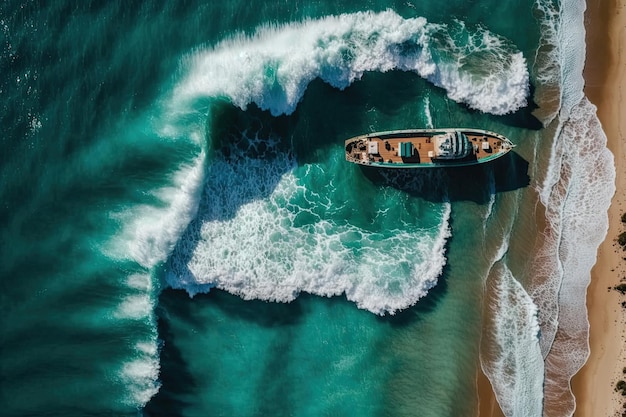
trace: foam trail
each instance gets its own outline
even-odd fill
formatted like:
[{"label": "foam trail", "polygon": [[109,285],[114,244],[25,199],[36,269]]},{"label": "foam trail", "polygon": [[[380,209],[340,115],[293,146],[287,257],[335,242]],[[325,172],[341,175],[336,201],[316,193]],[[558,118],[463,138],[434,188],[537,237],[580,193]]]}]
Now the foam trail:
[{"label": "foam trail", "polygon": [[496,200],[496,188],[495,173],[492,171],[490,171],[488,181],[489,179],[489,188],[490,192],[489,193],[490,197],[485,212],[483,216],[483,233],[486,237],[487,231],[488,221],[493,212]]},{"label": "foam trail", "polygon": [[155,335],[149,340],[137,345],[137,358],[123,366],[122,373],[125,379],[132,382],[131,391],[133,400],[143,406],[158,390],[160,385],[158,381],[159,367],[156,328],[156,319],[154,311],[157,303],[158,291],[154,284],[155,267],[167,259],[181,235],[197,212],[204,176],[205,151],[201,151],[191,164],[181,167],[174,176],[169,186],[156,190],[153,194],[163,203],[164,207],[141,206],[123,214],[124,217],[132,216],[134,220],[126,223],[128,226],[122,235],[122,242],[126,243],[126,254],[146,269],[147,273],[140,278],[136,275],[130,275],[128,284],[130,288],[139,289],[139,293],[128,296],[119,307],[118,314],[137,320],[147,320]]},{"label": "foam trail", "polygon": [[[252,102],[275,115],[292,113],[309,83],[318,77],[336,88],[343,89],[369,71],[385,72],[392,70],[412,71],[447,91],[448,97],[478,110],[495,114],[506,114],[525,106],[529,88],[529,76],[522,53],[512,48],[506,40],[480,27],[471,33],[461,21],[451,26],[431,24],[423,18],[404,19],[390,10],[379,13],[366,12],[334,16],[276,27],[262,27],[250,39],[242,35],[220,43],[211,50],[194,53],[188,59],[189,75],[175,90],[176,101],[193,102],[202,97],[227,97],[236,105],[244,109]],[[459,41],[461,33],[468,42]]]},{"label": "foam trail", "polygon": [[560,39],[560,34],[562,33],[560,4],[552,0],[535,0],[534,11],[541,28],[541,38],[535,56],[533,67],[533,73],[537,80],[537,88],[534,99],[540,106],[533,114],[541,120],[544,126],[549,125],[558,116],[562,106],[563,92],[561,87],[562,71],[568,66],[566,62],[562,62],[563,52],[563,46]]},{"label": "foam trail", "polygon": [[486,331],[483,336],[481,352],[481,367],[492,383],[497,400],[505,416],[510,417],[538,417],[542,416],[543,380],[543,358],[539,344],[539,325],[537,319],[537,308],[528,294],[506,266],[504,262],[498,261],[492,268],[488,282],[488,299],[489,312],[487,316]]},{"label": "foam trail", "polygon": [[160,368],[158,357],[158,345],[156,333],[152,339],[135,344],[136,358],[124,364],[121,371],[123,379],[129,387],[131,397],[127,400],[130,405],[145,405],[158,391],[160,387],[158,379]]},{"label": "foam trail", "polygon": [[160,136],[159,140],[184,141],[198,146],[199,152],[192,160],[182,164],[172,173],[166,186],[147,192],[151,204],[138,205],[111,215],[123,225],[122,229],[102,250],[113,259],[136,262],[140,271],[127,276],[125,296],[112,314],[119,320],[127,320],[143,323],[149,330],[149,336],[135,345],[133,358],[123,364],[119,370],[120,378],[128,388],[129,396],[125,401],[130,405],[142,408],[159,389],[159,349],[155,311],[160,287],[158,281],[158,266],[166,260],[185,229],[196,214],[204,177],[206,154],[202,131],[206,123],[206,115],[195,113],[190,109],[182,109],[178,112],[156,115],[161,124],[152,125],[154,137]]},{"label": "foam trail", "polygon": [[426,96],[424,100],[424,112],[426,116],[427,122],[426,124],[427,128],[434,128],[434,126],[432,116],[430,109],[430,100],[429,96]]},{"label": "foam trail", "polygon": [[588,324],[585,297],[591,269],[596,260],[597,248],[605,237],[608,229],[607,209],[614,191],[615,174],[612,154],[605,146],[606,138],[595,115],[595,108],[586,98],[573,108],[557,139],[558,167],[559,179],[550,190],[546,214],[550,230],[546,240],[546,249],[558,263],[554,267],[559,272],[560,284],[558,291],[558,325],[546,361],[546,416],[563,415],[564,404],[569,404],[568,416],[574,412],[574,401],[569,384],[571,377],[582,367],[589,353],[588,344]]},{"label": "foam trail", "polygon": [[[175,288],[185,288],[191,294],[217,286],[244,297],[289,302],[301,291],[330,296],[343,293],[361,307],[379,314],[392,313],[413,304],[433,286],[445,263],[444,248],[449,232],[449,205],[445,208],[442,221],[436,230],[393,230],[390,236],[375,236],[357,227],[320,218],[307,230],[295,227],[301,217],[321,217],[315,212],[322,203],[311,202],[313,191],[300,184],[293,174],[293,161],[281,154],[270,162],[246,158],[237,163],[213,161],[210,170],[221,174],[219,178],[209,179],[205,191],[207,198],[193,232],[179,243],[179,249],[172,257],[168,283]],[[276,115],[293,113],[311,80],[319,78],[342,90],[368,71],[413,70],[439,87],[445,88],[450,98],[482,111],[500,114],[512,112],[525,105],[528,92],[528,74],[524,57],[505,40],[480,27],[471,33],[459,20],[451,26],[430,24],[423,18],[404,19],[392,11],[355,13],[275,27],[260,28],[252,37],[240,36],[225,41],[208,50],[197,51],[188,57],[184,69],[188,74],[174,90],[170,105],[176,109],[203,109],[208,98],[225,97],[244,110],[252,102]],[[393,275],[386,265],[397,264],[400,257],[402,275],[386,281],[377,277]],[[392,260],[388,251],[377,249],[380,239],[397,250]],[[345,242],[356,242],[364,248],[355,255]],[[239,251],[242,243],[257,250]],[[299,199],[306,201],[304,205],[292,201]],[[380,259],[376,265],[366,259]],[[250,182],[251,176],[263,180]],[[403,238],[409,243],[398,245]],[[210,248],[222,248],[220,253]]]},{"label": "foam trail", "polygon": [[[240,36],[223,42],[209,50],[196,52],[187,58],[188,75],[174,90],[171,105],[177,109],[191,109],[202,107],[207,98],[225,96],[242,109],[252,102],[276,115],[292,113],[309,83],[317,77],[340,89],[359,79],[366,71],[387,71],[395,69],[414,71],[447,91],[449,97],[483,111],[504,115],[525,105],[528,92],[528,75],[524,58],[504,40],[482,28],[470,33],[462,22],[449,26],[429,24],[423,18],[403,19],[391,10],[381,13],[355,13],[278,27],[260,28],[253,37]],[[378,289],[376,277],[388,275],[383,265],[394,263],[391,259],[376,265],[345,263],[354,257],[336,250],[355,237],[371,246],[375,246],[364,231],[346,226],[337,232],[336,224],[318,223],[314,228],[316,242],[300,250],[304,254],[329,254],[331,261],[322,268],[316,260],[300,256],[283,259],[299,241],[309,242],[302,236],[291,236],[283,247],[273,241],[267,242],[265,236],[289,236],[288,232],[271,224],[279,211],[285,225],[297,221],[288,210],[283,212],[278,202],[309,191],[296,185],[296,178],[289,174],[291,162],[277,157],[270,165],[247,159],[248,167],[228,163],[219,170],[217,160],[212,167],[217,172],[237,171],[225,178],[207,181],[206,195],[217,201],[207,202],[205,217],[212,219],[198,226],[200,239],[208,242],[192,251],[196,236],[179,244],[181,251],[172,258],[172,271],[167,280],[173,287],[186,289],[192,294],[215,285],[247,298],[290,301],[301,291],[324,295],[344,294],[360,306],[380,314],[395,311],[413,304],[433,285],[445,262],[444,245],[449,232],[447,217],[436,234],[429,231],[409,237],[415,246],[414,253],[406,253],[409,273],[393,284],[394,296],[390,288]],[[244,259],[234,247],[221,254],[222,262],[211,258],[210,246],[228,247],[228,242],[215,242],[213,228],[231,230],[230,234],[256,248],[269,262],[258,259]],[[216,207],[224,207],[235,202],[240,208],[233,220],[221,223],[214,221]],[[241,188],[249,169],[268,181],[264,190]],[[248,194],[271,197],[272,203],[249,197],[254,203],[242,204],[239,199]],[[211,189],[212,184],[229,184],[236,177],[235,183],[223,187],[231,194],[223,195],[223,191]],[[261,248],[269,247],[284,249],[270,254]],[[401,231],[396,231],[395,242],[406,235]],[[357,285],[355,278],[358,274],[367,277]],[[476,71],[471,62],[479,63],[481,71]],[[273,196],[267,196],[267,191],[276,186]],[[378,259],[387,259],[384,253],[377,253]],[[298,280],[292,271],[300,271]],[[345,279],[332,280],[334,275]],[[466,39],[464,44],[454,39]]]}]

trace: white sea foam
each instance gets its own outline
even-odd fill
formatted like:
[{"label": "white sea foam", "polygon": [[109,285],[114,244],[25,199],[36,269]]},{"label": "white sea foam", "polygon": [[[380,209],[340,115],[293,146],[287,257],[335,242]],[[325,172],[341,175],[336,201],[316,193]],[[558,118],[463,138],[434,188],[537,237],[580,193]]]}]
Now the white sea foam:
[{"label": "white sea foam", "polygon": [[522,416],[529,417],[540,417],[542,412],[544,365],[539,340],[540,329],[538,321],[538,309],[527,291],[515,277],[507,265],[507,256],[514,223],[519,205],[517,195],[511,194],[499,199],[498,209],[507,213],[506,221],[490,222],[494,202],[489,202],[483,224],[485,232],[491,242],[499,240],[500,244],[493,254],[490,264],[485,287],[485,311],[480,356],[481,368],[492,384],[498,403],[506,417]]},{"label": "white sea foam", "polygon": [[122,377],[129,388],[129,397],[126,401],[133,406],[138,404],[142,407],[157,393],[160,387],[158,379],[160,368],[158,357],[158,347],[155,336],[154,340],[138,342],[135,347],[136,357],[123,365],[121,372]]},{"label": "white sea foam", "polygon": [[154,308],[150,295],[146,294],[140,295],[132,295],[125,298],[116,311],[116,317],[121,318],[139,319],[146,318],[151,316]]},{"label": "white sea foam", "polygon": [[[544,202],[547,206],[546,214],[550,231],[547,237],[542,260],[554,259],[553,263],[547,263],[547,273],[552,273],[555,287],[537,294],[537,298],[552,301],[558,290],[558,304],[551,306],[553,317],[549,320],[544,320],[549,343],[552,333],[554,342],[550,344],[546,359],[546,406],[558,404],[560,410],[564,410],[564,401],[569,402],[568,416],[574,412],[574,400],[569,387],[569,380],[583,365],[588,355],[588,323],[585,302],[586,290],[590,277],[590,271],[596,260],[597,248],[606,235],[608,228],[606,212],[615,189],[614,183],[615,175],[612,153],[606,148],[606,139],[595,113],[595,108],[585,97],[578,105],[573,107],[557,138],[556,155],[552,160],[559,163],[552,172],[559,177],[552,181],[550,190],[543,190],[548,199]],[[545,413],[556,416],[557,411]]]},{"label": "white sea foam", "polygon": [[424,112],[427,120],[426,127],[433,129],[434,127],[432,116],[430,109],[430,100],[429,96],[426,96],[424,100]]},{"label": "white sea foam", "polygon": [[127,279],[127,285],[131,288],[147,292],[151,292],[153,285],[151,276],[146,274],[141,274],[137,273],[137,274],[130,275]]},{"label": "white sea foam", "polygon": [[158,206],[140,205],[115,215],[125,224],[125,228],[111,243],[107,249],[109,255],[120,259],[133,260],[145,268],[146,273],[136,273],[128,276],[127,283],[128,293],[113,313],[117,319],[142,321],[155,333],[153,340],[137,343],[133,359],[124,364],[120,372],[129,390],[128,403],[142,407],[157,393],[160,385],[158,381],[159,369],[158,348],[156,338],[156,319],[154,311],[158,287],[154,282],[154,268],[167,258],[182,233],[196,213],[204,174],[204,164],[205,152],[201,152],[192,164],[180,167],[167,186],[153,191],[152,195],[162,203]]},{"label": "white sea foam", "polygon": [[[445,242],[449,235],[450,204],[444,205],[440,223],[434,228],[401,227],[384,236],[347,223],[318,218],[312,209],[292,203],[296,198],[309,198],[315,192],[298,183],[291,158],[283,154],[270,163],[248,158],[243,171],[237,164],[217,162],[206,168],[204,151],[191,163],[180,167],[167,186],[152,192],[160,204],[137,206],[116,215],[125,227],[108,249],[112,256],[135,261],[149,272],[166,259],[178,243],[177,252],[172,258],[168,281],[174,288],[184,288],[191,294],[217,286],[244,297],[289,302],[302,291],[327,296],[343,294],[359,306],[378,314],[391,313],[412,305],[436,283],[445,262]],[[504,40],[480,27],[470,33],[460,21],[455,27],[430,24],[423,18],[403,19],[392,11],[377,13],[358,13],[260,29],[252,37],[238,36],[207,50],[199,50],[187,57],[184,77],[167,100],[154,132],[163,137],[203,144],[208,100],[225,97],[242,109],[253,102],[275,115],[293,113],[309,82],[317,77],[342,90],[368,71],[411,70],[446,90],[450,98],[482,111],[501,115],[524,107],[528,93],[528,73],[524,57]],[[158,390],[158,366],[156,340],[137,344],[136,357],[122,369],[136,403],[143,404]],[[153,309],[155,293],[151,278],[129,277],[129,295],[121,303],[116,314],[126,319],[149,320],[156,326]],[[207,169],[224,172],[219,183],[208,181],[204,190],[207,201],[201,214],[196,216]],[[194,217],[198,234],[178,240]],[[468,45],[458,44],[451,31],[467,31]],[[297,224],[300,217],[309,215],[315,220],[305,225]],[[479,60],[484,71],[476,71],[471,62]],[[245,176],[252,170],[255,178]]]},{"label": "white sea foam", "polygon": [[[615,189],[614,183],[615,175],[613,157],[606,147],[606,139],[595,113],[595,108],[583,95],[584,80],[582,76],[585,54],[583,15],[585,3],[577,0],[562,3],[553,29],[559,36],[550,36],[559,42],[553,53],[560,71],[561,105],[547,172],[539,190],[541,201],[545,206],[547,224],[545,244],[536,259],[536,273],[533,297],[541,307],[539,316],[542,329],[541,344],[546,366],[545,395],[545,416],[573,415],[575,403],[569,384],[570,379],[583,365],[588,355],[588,323],[585,302],[586,288],[589,282],[591,268],[595,262],[597,247],[606,235],[608,224],[606,212]],[[549,2],[542,7],[549,11]]]},{"label": "white sea foam", "polygon": [[[460,44],[449,31],[468,31],[460,21],[454,27],[429,23],[423,18],[404,19],[391,10],[379,13],[366,12],[334,16],[276,27],[261,27],[253,37],[239,36],[221,43],[209,50],[202,50],[188,56],[189,74],[175,90],[174,99],[175,107],[181,107],[179,102],[193,102],[204,97],[228,97],[235,105],[244,108],[252,102],[276,115],[293,113],[309,82],[318,77],[336,88],[343,89],[369,71],[385,72],[392,70],[414,71],[434,84],[445,89],[451,99],[481,111],[496,114],[506,114],[525,106],[529,88],[529,78],[525,58],[502,38],[480,27],[467,34],[468,44]],[[472,66],[473,61],[480,62],[480,66]]]},{"label": "white sea foam", "polygon": [[562,63],[560,59],[563,53],[559,37],[561,30],[561,23],[559,5],[551,0],[534,0],[534,13],[540,25],[541,35],[539,47],[536,51],[533,67],[532,75],[537,81],[537,88],[534,99],[540,107],[534,113],[546,127],[559,115],[563,90],[561,89],[562,73]]},{"label": "white sea foam", "polygon": [[586,53],[585,35],[584,14],[586,7],[586,2],[581,0],[565,0],[562,5],[560,12],[560,17],[558,29],[559,38],[561,73],[561,97],[562,103],[560,116],[561,120],[566,120],[574,107],[579,105],[584,96],[583,88],[585,83],[583,76],[583,71]]},{"label": "white sea foam", "polygon": [[504,262],[498,261],[492,268],[488,282],[489,288],[487,292],[491,322],[487,327],[487,334],[483,336],[483,352],[481,352],[481,364],[483,371],[489,378],[492,383],[497,400],[505,416],[510,417],[541,417],[543,406],[543,375],[544,365],[539,342],[539,325],[537,319],[537,307],[522,286],[515,278]]},{"label": "white sea foam", "polygon": [[114,314],[116,318],[121,318],[137,320],[152,318],[155,305],[152,278],[152,276],[148,273],[141,274],[137,273],[127,277],[128,294],[120,304]]},{"label": "white sea foam", "polygon": [[[498,400],[507,416],[522,415],[571,416],[576,405],[570,387],[570,379],[580,369],[588,355],[588,324],[585,303],[585,291],[589,281],[590,271],[596,259],[597,248],[607,232],[606,211],[613,193],[615,173],[611,154],[606,148],[606,138],[595,115],[595,107],[584,98],[582,71],[585,57],[583,16],[584,2],[577,0],[562,2],[560,6],[551,1],[537,0],[536,5],[542,25],[542,45],[537,55],[535,72],[541,88],[547,88],[547,95],[556,93],[556,101],[547,97],[549,112],[542,115],[542,120],[547,126],[543,138],[551,142],[551,148],[542,143],[536,145],[550,151],[549,160],[543,160],[535,147],[534,169],[542,169],[533,175],[541,203],[545,206],[546,225],[544,245],[534,257],[531,276],[525,282],[530,298],[538,308],[534,319],[530,318],[528,323],[537,322],[540,327],[539,350],[544,359],[544,367],[533,366],[516,370],[515,381],[511,381],[511,370],[494,366],[481,355],[481,360],[498,396]],[[512,382],[519,383],[531,378],[537,379],[544,376],[543,393],[543,409],[530,413],[530,405],[519,401],[522,397],[533,398],[526,394],[520,395],[510,388]],[[523,334],[516,343],[506,345],[506,335],[488,335],[499,351],[496,356],[516,357],[520,346],[529,341]],[[508,278],[509,271],[505,268],[502,276]],[[547,132],[554,132],[554,137],[548,138]],[[504,310],[499,313],[506,317],[508,312]],[[525,305],[524,296],[519,302]]]},{"label": "white sea foam", "polygon": [[112,244],[108,251],[117,258],[134,260],[146,268],[150,268],[161,262],[165,261],[182,233],[196,213],[204,176],[204,165],[205,153],[201,152],[191,165],[181,167],[172,179],[170,185],[151,192],[164,206],[158,207],[151,205],[143,205],[132,208],[116,215],[126,226],[122,234]]},{"label": "white sea foam", "polygon": [[[343,294],[360,307],[378,314],[392,313],[413,304],[435,285],[445,262],[445,243],[449,233],[450,206],[446,203],[438,229],[416,230],[400,224],[398,230],[371,232],[348,223],[320,217],[319,213],[329,209],[330,201],[300,183],[293,172],[293,161],[285,154],[272,161],[247,158],[235,162],[215,161],[212,167],[219,177],[207,180],[205,196],[196,224],[197,233],[190,233],[189,242],[182,242],[172,257],[168,282],[173,288],[185,288],[191,295],[215,286],[248,299],[260,299],[284,302],[292,301],[302,291],[327,297]],[[306,224],[298,224],[302,217],[310,218]],[[252,198],[261,195],[265,198]]]},{"label": "white sea foam", "polygon": [[159,370],[158,345],[156,331],[156,319],[154,313],[157,295],[154,290],[153,277],[150,272],[132,274],[127,278],[128,294],[114,312],[114,316],[121,320],[139,321],[146,324],[151,335],[150,339],[137,342],[134,346],[132,359],[124,363],[120,371],[124,384],[128,386],[129,396],[126,400],[129,404],[143,406],[147,403],[152,396],[157,393],[160,385],[158,381]]}]

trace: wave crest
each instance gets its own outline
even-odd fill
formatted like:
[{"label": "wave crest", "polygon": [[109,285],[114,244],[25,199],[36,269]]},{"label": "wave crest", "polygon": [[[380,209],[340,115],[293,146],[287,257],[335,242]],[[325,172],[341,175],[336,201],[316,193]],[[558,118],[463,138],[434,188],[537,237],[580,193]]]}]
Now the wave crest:
[{"label": "wave crest", "polygon": [[226,96],[236,105],[244,109],[252,102],[275,115],[292,113],[312,80],[318,77],[336,88],[343,89],[369,71],[387,72],[391,70],[414,71],[437,86],[444,88],[451,99],[478,110],[498,115],[513,112],[526,105],[529,92],[529,77],[525,57],[505,40],[481,27],[471,33],[461,21],[452,26],[428,23],[423,17],[404,19],[391,10],[379,13],[365,12],[335,16],[285,25],[260,28],[252,37],[240,36],[224,41],[211,49],[199,51],[187,57],[190,73],[175,91],[175,100],[193,101],[206,97]]}]

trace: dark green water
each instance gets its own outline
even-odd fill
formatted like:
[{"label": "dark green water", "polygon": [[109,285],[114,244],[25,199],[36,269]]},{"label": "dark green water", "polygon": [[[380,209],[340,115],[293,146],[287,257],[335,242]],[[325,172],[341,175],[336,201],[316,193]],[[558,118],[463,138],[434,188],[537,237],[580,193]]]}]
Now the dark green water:
[{"label": "dark green water", "polygon": [[[543,362],[561,358],[559,338],[586,322],[586,315],[567,316],[567,325],[557,326],[559,311],[573,311],[585,298],[559,289],[566,278],[583,290],[599,235],[578,251],[559,246],[563,239],[587,232],[569,220],[579,215],[576,208],[609,203],[612,164],[604,153],[593,166],[581,137],[602,136],[577,82],[584,45],[557,45],[560,17],[549,14],[563,8],[576,18],[578,5],[524,2],[293,2],[253,4],[233,1],[204,4],[196,2],[5,2],[0,5],[2,36],[0,138],[0,407],[6,416],[160,415],[165,416],[468,416],[477,414],[476,375],[484,369],[507,416],[538,415],[549,409],[553,387],[572,377],[579,359],[559,371]],[[370,172],[343,161],[343,140],[364,132],[423,126],[468,126],[498,131],[517,143],[516,152],[487,167],[427,173]],[[555,238],[542,245],[536,239],[543,224],[551,224]],[[584,331],[576,337],[577,358],[586,356]],[[600,173],[585,183],[590,171]]]}]

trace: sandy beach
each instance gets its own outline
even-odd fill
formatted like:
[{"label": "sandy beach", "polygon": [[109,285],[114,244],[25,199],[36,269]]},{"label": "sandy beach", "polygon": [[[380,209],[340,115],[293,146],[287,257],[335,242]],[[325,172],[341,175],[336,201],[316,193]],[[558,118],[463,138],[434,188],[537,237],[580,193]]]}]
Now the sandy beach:
[{"label": "sandy beach", "polygon": [[621,215],[626,210],[624,188],[626,177],[626,167],[624,155],[624,123],[626,112],[622,105],[625,93],[626,62],[623,55],[626,31],[626,2],[622,0],[589,1],[585,19],[587,34],[587,57],[585,67],[585,94],[598,108],[598,115],[608,139],[608,147],[614,153],[616,168],[616,191],[609,212],[609,230],[606,238],[599,248],[597,262],[592,271],[591,282],[588,288],[587,301],[590,324],[590,356],[586,364],[575,377],[572,383],[577,402],[576,417],[611,416],[621,414],[625,400],[614,388],[617,381],[626,378],[622,370],[626,365],[624,346],[626,326],[621,302],[626,300],[626,296],[621,296],[616,290],[608,290],[626,277],[626,253],[616,243],[617,236],[626,229],[621,221]]},{"label": "sandy beach", "polygon": [[[598,108],[597,113],[608,139],[608,146],[615,158],[616,172],[616,191],[609,209],[609,229],[605,241],[599,246],[597,261],[592,271],[587,294],[587,303],[590,325],[590,355],[586,364],[573,379],[572,386],[576,400],[575,417],[619,416],[624,410],[625,398],[614,389],[618,380],[626,378],[622,370],[626,368],[626,330],[625,309],[620,304],[626,300],[626,296],[611,288],[620,283],[620,278],[626,280],[626,254],[616,242],[617,236],[626,229],[621,220],[622,213],[626,212],[626,182],[625,133],[626,109],[622,107],[626,93],[626,65],[624,51],[626,40],[626,0],[596,0],[588,2],[585,15],[587,56],[584,73],[585,81],[585,93],[591,102]],[[497,403],[490,383],[484,375],[478,375],[477,380],[479,396],[479,417],[503,417],[502,411]]]}]

